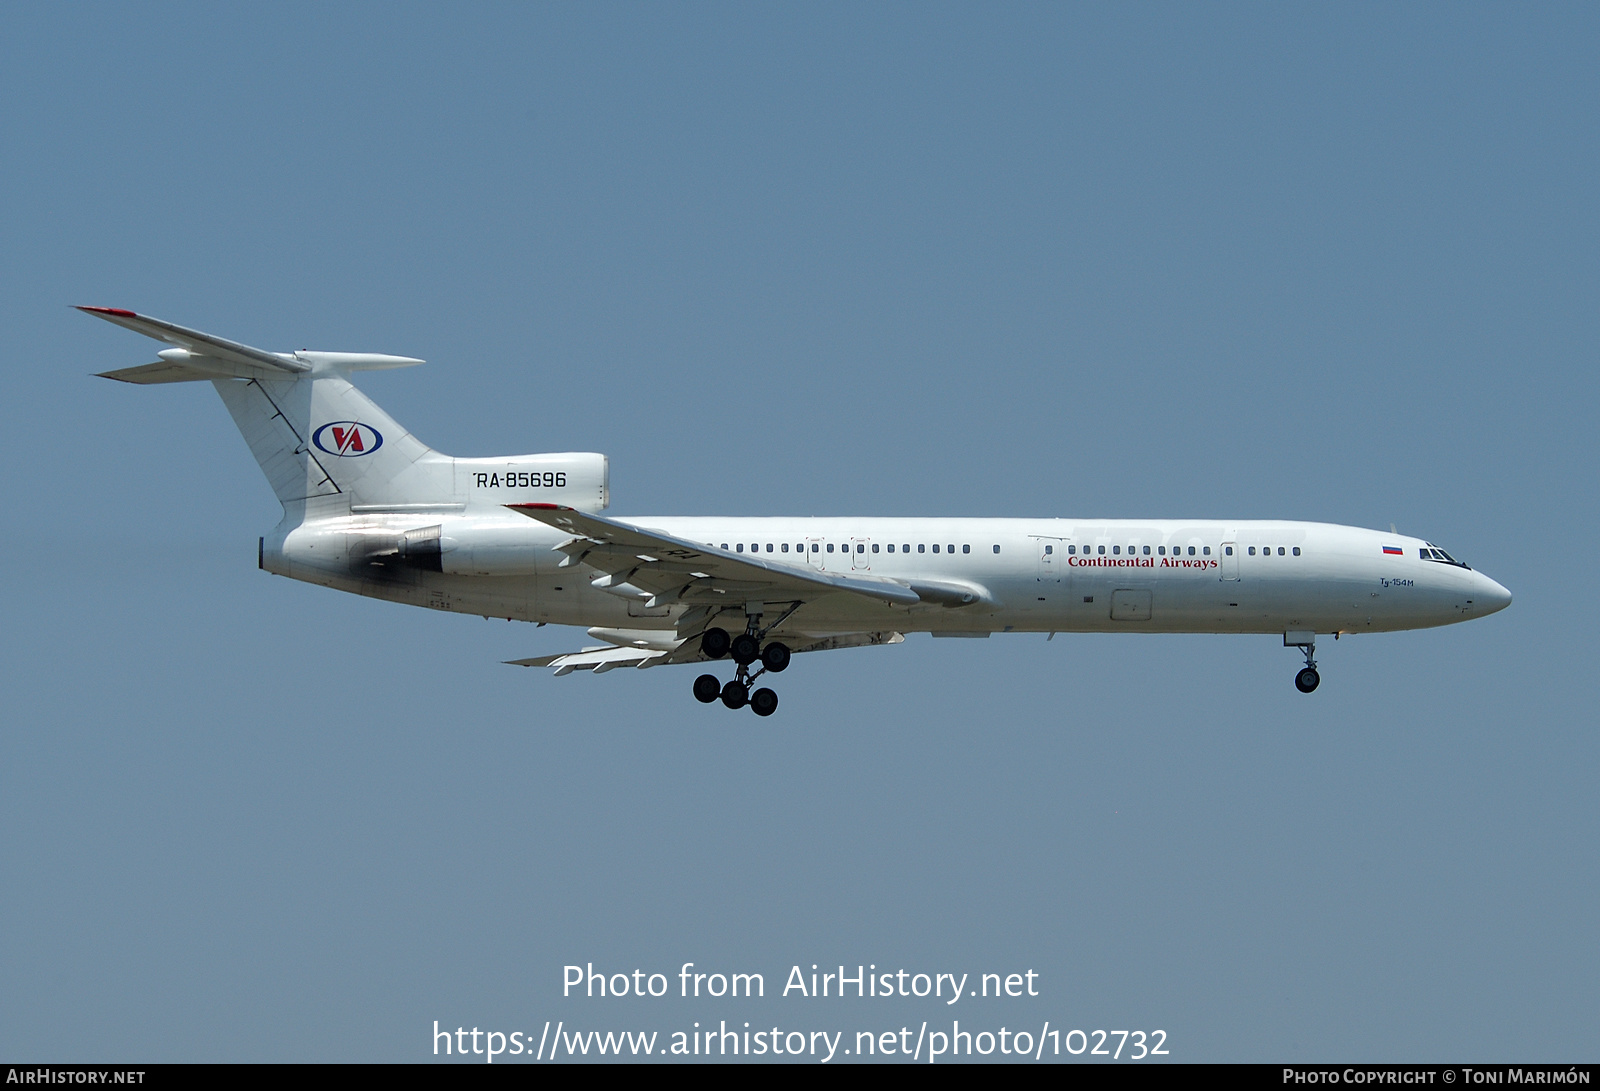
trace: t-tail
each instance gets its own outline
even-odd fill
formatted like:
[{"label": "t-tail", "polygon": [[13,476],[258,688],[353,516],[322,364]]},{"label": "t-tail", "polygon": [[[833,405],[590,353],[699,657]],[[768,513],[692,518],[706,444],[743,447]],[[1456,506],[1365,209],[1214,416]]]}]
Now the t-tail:
[{"label": "t-tail", "polygon": [[357,389],[347,377],[350,372],[415,366],[421,359],[379,354],[305,351],[269,352],[122,309],[79,307],[84,312],[168,344],[155,363],[100,373],[104,377],[141,385],[209,380],[218,392],[285,511],[278,537],[309,520],[363,515],[447,512],[514,503],[553,502],[593,512],[608,506],[608,464],[604,455],[589,453],[540,454],[494,458],[455,458],[430,449]]}]

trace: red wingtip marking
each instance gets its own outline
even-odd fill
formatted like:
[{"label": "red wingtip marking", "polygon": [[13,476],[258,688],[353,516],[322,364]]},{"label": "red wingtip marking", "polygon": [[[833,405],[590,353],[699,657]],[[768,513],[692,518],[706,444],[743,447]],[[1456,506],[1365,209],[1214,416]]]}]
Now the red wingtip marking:
[{"label": "red wingtip marking", "polygon": [[124,317],[139,317],[135,312],[124,309],[101,307],[79,306],[77,309],[87,312],[107,314]]},{"label": "red wingtip marking", "polygon": [[515,509],[559,510],[563,510],[561,505],[546,503],[525,503],[521,504],[506,505],[507,507]]}]

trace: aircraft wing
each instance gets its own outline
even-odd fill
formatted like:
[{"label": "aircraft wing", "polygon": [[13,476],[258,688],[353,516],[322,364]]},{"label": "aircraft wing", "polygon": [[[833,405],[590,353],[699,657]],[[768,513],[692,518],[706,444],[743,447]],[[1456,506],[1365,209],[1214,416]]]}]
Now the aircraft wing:
[{"label": "aircraft wing", "polygon": [[906,584],[882,578],[822,572],[802,562],[786,564],[751,554],[737,554],[647,528],[553,504],[507,504],[510,509],[574,536],[557,549],[568,555],[562,566],[582,563],[603,573],[592,584],[600,589],[647,601],[647,605],[684,604],[740,606],[751,601],[798,603],[833,594],[855,596],[878,605],[913,606],[927,601],[944,602],[938,595],[923,595]]},{"label": "aircraft wing", "polygon": [[[646,668],[659,665],[707,661],[700,652],[696,641],[685,639],[669,649],[622,646],[589,647],[578,652],[556,654],[518,660],[507,661],[508,665],[553,668],[557,677],[581,670],[599,674],[620,667]],[[905,638],[900,632],[869,632],[865,633],[848,633],[808,639],[791,646],[791,652],[796,653],[842,648],[903,643]]]}]

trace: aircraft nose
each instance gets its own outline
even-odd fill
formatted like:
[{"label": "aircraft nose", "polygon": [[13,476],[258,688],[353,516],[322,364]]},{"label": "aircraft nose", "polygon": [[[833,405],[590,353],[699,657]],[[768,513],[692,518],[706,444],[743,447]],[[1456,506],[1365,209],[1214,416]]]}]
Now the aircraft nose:
[{"label": "aircraft nose", "polygon": [[1485,614],[1497,612],[1506,608],[1512,601],[1512,595],[1507,589],[1494,580],[1478,572],[1480,587],[1475,590],[1475,598]]}]

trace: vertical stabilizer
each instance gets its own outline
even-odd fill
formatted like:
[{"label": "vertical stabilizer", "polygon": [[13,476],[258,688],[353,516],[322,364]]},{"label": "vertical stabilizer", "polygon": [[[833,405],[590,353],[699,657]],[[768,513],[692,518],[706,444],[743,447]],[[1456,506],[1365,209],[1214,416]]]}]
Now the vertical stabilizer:
[{"label": "vertical stabilizer", "polygon": [[418,440],[349,382],[347,372],[411,366],[424,362],[414,358],[364,353],[316,352],[272,353],[126,310],[85,307],[80,310],[168,344],[157,363],[102,373],[105,377],[140,385],[209,380],[216,388],[285,511],[288,524],[297,525],[312,504],[322,515],[413,512],[427,510],[540,502],[560,503],[584,511],[600,511],[608,505],[608,460],[598,453],[569,453],[457,459],[437,453]]},{"label": "vertical stabilizer", "polygon": [[[285,505],[315,496],[338,494],[341,490],[313,452],[303,431],[310,412],[299,414],[302,429],[297,430],[284,406],[291,408],[297,395],[309,395],[309,385],[295,382],[264,384],[258,381],[214,380],[214,385],[278,498]],[[278,389],[269,392],[268,385]]]},{"label": "vertical stabilizer", "polygon": [[428,448],[340,375],[314,373],[290,380],[220,379],[213,382],[278,498],[285,506],[313,497],[342,495],[351,507],[450,502],[454,497],[453,461]]}]

